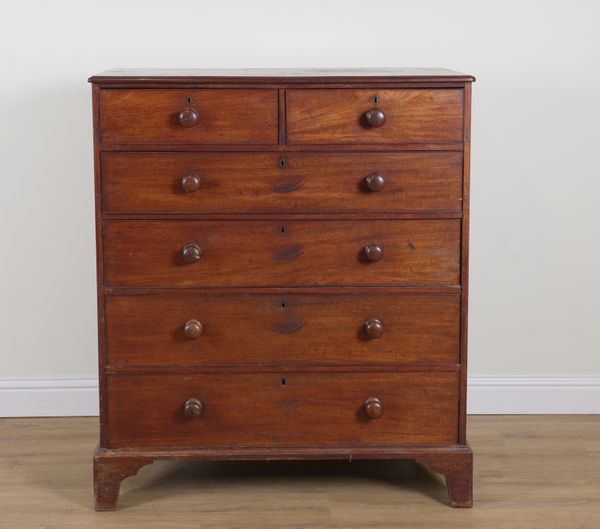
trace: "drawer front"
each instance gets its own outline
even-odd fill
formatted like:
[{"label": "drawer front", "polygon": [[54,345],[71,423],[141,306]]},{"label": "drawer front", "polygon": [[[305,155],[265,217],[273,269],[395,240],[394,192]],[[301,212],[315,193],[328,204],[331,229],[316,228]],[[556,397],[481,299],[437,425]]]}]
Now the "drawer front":
[{"label": "drawer front", "polygon": [[[313,373],[199,374],[193,375],[113,375],[108,377],[108,426],[110,447],[162,446],[211,447],[343,445],[448,444],[457,442],[458,378],[456,373]],[[370,398],[379,399],[384,413],[378,418],[371,418],[365,409],[365,402]],[[372,399],[367,409],[376,416],[378,403]],[[184,410],[187,401],[189,416],[201,411],[198,417],[186,417]]]},{"label": "drawer front", "polygon": [[365,144],[463,142],[463,89],[361,89],[321,90],[310,89],[306,90],[287,90],[287,144]]},{"label": "drawer front", "polygon": [[103,188],[103,210],[109,212],[267,213],[286,212],[388,212],[445,210],[459,212],[462,205],[462,154],[455,152],[428,153],[346,153],[324,154],[304,153],[216,154],[103,153],[102,158]]},{"label": "drawer front", "polygon": [[105,249],[105,278],[107,285],[156,286],[260,286],[425,285],[457,285],[459,277],[460,219],[444,220],[388,221],[106,221],[104,225]]},{"label": "drawer front", "polygon": [[323,293],[307,294],[285,291],[279,294],[265,294],[253,292],[212,293],[208,291],[176,291],[107,295],[105,305],[108,363],[115,366],[150,365],[282,365],[382,363],[392,364],[412,362],[458,363],[460,310],[459,294],[408,294],[387,289],[364,293],[328,291]]},{"label": "drawer front", "polygon": [[260,89],[255,90],[231,89],[213,90],[209,89],[193,90],[105,90],[101,91],[101,134],[104,143],[117,144],[278,144],[278,99],[276,90]]}]

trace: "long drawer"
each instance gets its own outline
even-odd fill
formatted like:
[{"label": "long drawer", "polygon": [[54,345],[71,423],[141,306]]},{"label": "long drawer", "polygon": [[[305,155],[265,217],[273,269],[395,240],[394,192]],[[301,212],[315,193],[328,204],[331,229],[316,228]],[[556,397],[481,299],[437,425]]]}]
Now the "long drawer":
[{"label": "long drawer", "polygon": [[407,221],[377,220],[314,221],[104,221],[105,254],[105,283],[110,286],[302,286],[386,285],[390,286],[423,285],[457,285],[459,281],[460,219]]},{"label": "long drawer", "polygon": [[402,289],[374,289],[359,291],[328,289],[304,293],[288,289],[274,294],[255,291],[213,292],[209,290],[175,290],[109,294],[106,298],[105,309],[108,364],[113,366],[200,365],[263,365],[352,364],[363,363],[395,364],[415,362],[440,363],[458,362],[460,294],[404,293]]},{"label": "long drawer", "polygon": [[177,153],[125,153],[109,152],[102,155],[103,184],[102,188],[103,208],[104,212],[181,212],[204,213],[353,212],[373,213],[413,211],[418,212],[440,210],[460,212],[462,208],[462,152],[353,153],[318,154],[314,153]]},{"label": "long drawer", "polygon": [[463,89],[426,89],[413,89],[292,89],[287,91],[287,144],[384,144],[410,142],[418,143],[435,142],[461,142],[463,137]]},{"label": "long drawer", "polygon": [[185,375],[112,375],[108,377],[108,427],[110,447],[188,447],[263,446],[382,445],[455,443],[457,438],[458,392],[458,374],[453,372],[437,373],[413,372],[397,373],[339,373],[297,372],[293,373],[220,373]]}]

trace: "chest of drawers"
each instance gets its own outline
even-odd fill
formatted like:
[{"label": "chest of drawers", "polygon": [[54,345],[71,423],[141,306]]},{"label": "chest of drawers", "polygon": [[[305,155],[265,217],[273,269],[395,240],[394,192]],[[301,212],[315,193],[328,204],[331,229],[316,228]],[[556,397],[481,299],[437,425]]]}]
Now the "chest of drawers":
[{"label": "chest of drawers", "polygon": [[472,505],[472,453],[466,441],[466,359],[471,76],[444,70],[358,70],[344,71],[278,70],[234,71],[112,71],[90,78],[93,85],[99,334],[100,441],[93,460],[96,509],[115,509],[121,481],[154,460],[311,459],[416,459],[445,477],[453,507]]}]

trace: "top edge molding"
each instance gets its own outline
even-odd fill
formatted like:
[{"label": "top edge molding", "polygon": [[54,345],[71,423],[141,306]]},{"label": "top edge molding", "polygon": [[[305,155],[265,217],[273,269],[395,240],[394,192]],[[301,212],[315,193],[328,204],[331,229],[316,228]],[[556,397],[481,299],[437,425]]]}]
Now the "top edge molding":
[{"label": "top edge molding", "polygon": [[108,84],[131,83],[141,84],[180,83],[254,83],[258,82],[285,83],[304,83],[385,82],[474,82],[475,78],[470,75],[443,68],[371,68],[309,69],[250,68],[246,69],[112,69],[90,77],[89,82],[96,84]]}]

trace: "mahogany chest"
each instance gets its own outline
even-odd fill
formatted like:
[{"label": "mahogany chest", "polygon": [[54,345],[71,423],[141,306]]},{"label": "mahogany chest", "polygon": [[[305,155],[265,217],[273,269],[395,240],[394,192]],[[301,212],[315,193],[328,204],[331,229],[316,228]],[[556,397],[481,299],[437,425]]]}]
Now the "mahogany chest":
[{"label": "mahogany chest", "polygon": [[93,85],[100,387],[100,441],[94,459],[96,509],[115,509],[121,480],[154,460],[313,459],[416,459],[445,476],[453,507],[472,506],[472,453],[466,441],[466,360],[471,76],[441,69],[347,70],[215,70],[163,71],[113,70],[90,78]]}]

